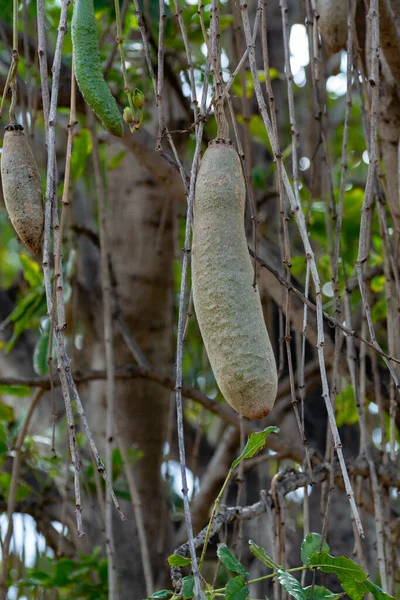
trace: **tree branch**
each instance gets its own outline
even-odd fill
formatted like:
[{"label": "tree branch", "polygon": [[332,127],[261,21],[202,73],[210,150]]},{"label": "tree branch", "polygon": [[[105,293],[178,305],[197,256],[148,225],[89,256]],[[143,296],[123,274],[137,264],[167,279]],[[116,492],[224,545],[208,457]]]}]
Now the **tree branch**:
[{"label": "tree branch", "polygon": [[[199,390],[182,383],[182,395],[202,404],[206,409],[220,417],[221,419],[239,429],[239,421],[237,413],[225,403],[222,403],[210,398]],[[139,378],[153,381],[173,391],[176,385],[175,380],[156,371],[134,365],[115,366],[115,379],[126,379]],[[23,377],[19,378],[9,377],[0,377],[0,385],[24,385],[32,387],[39,387],[50,390],[50,379],[46,375],[38,377]],[[302,447],[293,444],[287,445],[281,444],[276,436],[270,436],[267,441],[268,447],[277,452],[284,453],[301,464],[304,453]],[[106,372],[102,370],[89,370],[81,372],[77,369],[74,373],[74,380],[76,384],[97,380],[106,380]],[[248,435],[260,429],[249,420],[244,419],[243,424],[245,434]],[[54,385],[61,385],[55,377]]]},{"label": "tree branch", "polygon": [[[252,505],[244,507],[239,506],[229,507],[221,506],[219,514],[214,519],[211,529],[210,539],[220,531],[225,524],[233,523],[237,521],[250,520],[262,515],[274,507],[271,491],[261,490],[260,495],[262,500]],[[275,495],[281,497],[285,496],[291,492],[311,484],[320,483],[328,479],[330,474],[330,466],[325,463],[314,468],[311,475],[307,472],[300,472],[293,469],[284,471],[278,474],[275,489]],[[398,487],[400,483],[400,471],[397,465],[390,464],[384,465],[380,462],[375,462],[376,470],[381,484],[387,487]],[[358,458],[348,465],[348,472],[350,476],[360,476],[364,478],[369,478],[368,461],[363,458]],[[180,568],[175,567],[171,569],[171,577],[175,592],[180,593],[182,576]],[[338,461],[334,461],[334,476],[337,487],[344,489],[342,474]],[[208,527],[206,525],[194,539],[195,548],[201,547],[204,543]],[[186,557],[190,554],[187,542],[178,547],[173,553]]]}]

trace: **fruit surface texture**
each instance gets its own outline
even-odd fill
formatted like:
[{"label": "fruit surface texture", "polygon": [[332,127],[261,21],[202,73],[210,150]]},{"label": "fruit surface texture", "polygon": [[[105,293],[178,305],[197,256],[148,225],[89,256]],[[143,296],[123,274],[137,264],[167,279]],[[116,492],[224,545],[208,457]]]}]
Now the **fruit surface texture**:
[{"label": "fruit surface texture", "polygon": [[9,126],[4,135],[3,146],[1,157],[1,174],[4,200],[10,220],[17,234],[26,247],[35,254],[40,248],[44,224],[44,214],[42,196],[42,187],[36,162],[32,151],[20,126],[13,127]]},{"label": "fruit surface texture", "polygon": [[93,0],[75,0],[71,30],[74,55],[74,70],[78,86],[86,102],[101,121],[105,129],[110,133],[118,137],[123,137],[123,120],[115,99],[103,76],[101,65],[98,43],[97,30]]},{"label": "fruit surface texture", "polygon": [[347,0],[317,0],[317,9],[319,16],[319,26],[322,38],[329,53],[333,54],[338,52],[342,49],[346,49],[346,44],[348,31],[347,24]]},{"label": "fruit surface texture", "polygon": [[231,142],[219,139],[211,142],[203,157],[197,179],[195,194],[192,257],[192,275],[193,299],[197,318],[207,353],[218,385],[226,401],[237,411],[248,418],[262,418],[272,410],[277,392],[277,375],[275,359],[265,324],[259,293],[252,287],[254,272],[248,250],[244,227],[245,194],[245,184],[238,155]]}]

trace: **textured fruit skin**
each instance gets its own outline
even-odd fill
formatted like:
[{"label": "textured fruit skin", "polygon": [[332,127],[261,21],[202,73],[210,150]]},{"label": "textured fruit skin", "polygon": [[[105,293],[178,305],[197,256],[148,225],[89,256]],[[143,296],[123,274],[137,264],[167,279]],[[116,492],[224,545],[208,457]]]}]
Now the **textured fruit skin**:
[{"label": "textured fruit skin", "polygon": [[317,9],[319,16],[319,25],[322,38],[326,45],[328,52],[332,54],[336,53],[345,48],[348,34],[347,21],[347,0],[317,0]]},{"label": "textured fruit skin", "polygon": [[42,188],[36,162],[30,147],[20,126],[8,126],[4,137],[1,158],[1,171],[3,194],[7,211],[12,224],[17,234],[26,247],[35,254],[40,249],[44,223],[44,215],[42,197]]},{"label": "textured fruit skin", "polygon": [[193,299],[198,322],[209,359],[218,385],[227,402],[242,415],[252,419],[261,418],[272,410],[277,393],[277,375],[275,359],[264,320],[259,293],[253,289],[253,268],[249,254],[244,230],[245,186],[240,161],[235,149],[228,141],[219,139],[211,142],[203,157],[198,175],[195,192],[192,256],[192,281]]},{"label": "textured fruit skin", "polygon": [[123,137],[123,120],[115,100],[102,74],[98,44],[97,31],[93,0],[75,0],[71,30],[74,55],[74,71],[79,88],[86,102],[101,121],[105,129],[110,133],[118,137]]}]

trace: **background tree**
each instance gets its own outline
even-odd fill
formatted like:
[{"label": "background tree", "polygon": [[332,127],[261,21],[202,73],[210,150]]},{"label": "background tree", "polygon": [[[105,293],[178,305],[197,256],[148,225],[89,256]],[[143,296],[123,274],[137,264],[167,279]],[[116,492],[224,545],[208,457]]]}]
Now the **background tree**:
[{"label": "background tree", "polygon": [[[107,133],[85,103],[72,78],[71,6],[66,2],[0,2],[0,81],[5,100],[2,123],[9,124],[9,66],[18,62],[16,115],[34,152],[42,176],[46,221],[41,255],[31,256],[17,240],[4,209],[0,214],[0,282],[2,327],[0,429],[1,474],[0,478],[2,561],[1,598],[143,598],[164,587],[189,598],[195,593],[186,560],[178,559],[171,580],[167,559],[177,548],[179,556],[189,557],[188,535],[200,555],[213,503],[248,435],[275,424],[281,433],[261,436],[262,454],[239,462],[221,500],[224,507],[212,523],[212,535],[202,570],[208,596],[298,598],[399,597],[399,477],[398,452],[399,276],[400,5],[398,0],[267,2],[124,1],[119,5],[94,1],[103,73],[121,110],[130,104],[134,121],[120,140]],[[200,153],[217,133],[213,107],[222,100],[247,183],[248,206],[245,225],[279,373],[278,397],[272,414],[258,423],[241,418],[226,404],[216,386],[196,323],[190,292],[190,245],[185,237]],[[326,539],[333,555],[351,555],[364,571],[357,571],[347,563],[299,575],[300,587],[284,569],[317,563],[313,550],[326,550]],[[186,528],[180,478],[176,402],[181,396],[192,533]],[[145,95],[141,116],[130,95],[137,88]],[[216,556],[216,542],[226,542],[242,563],[220,548]],[[299,554],[302,540],[310,531],[321,534],[310,538]],[[110,480],[119,510],[114,507]]]}]

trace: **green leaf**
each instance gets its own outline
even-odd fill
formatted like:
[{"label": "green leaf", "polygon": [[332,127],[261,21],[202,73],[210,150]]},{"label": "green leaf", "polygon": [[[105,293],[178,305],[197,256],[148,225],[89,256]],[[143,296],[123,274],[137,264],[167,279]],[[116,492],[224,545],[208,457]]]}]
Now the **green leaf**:
[{"label": "green leaf", "polygon": [[126,151],[121,151],[111,158],[108,164],[108,170],[117,169],[125,157],[126,155]]},{"label": "green leaf", "polygon": [[[320,552],[321,542],[321,535],[317,533],[311,533],[306,536],[301,546],[301,559],[304,565],[308,564],[312,555],[316,552]],[[325,540],[322,544],[321,553],[329,553],[330,547]]]},{"label": "green leaf", "polygon": [[27,254],[22,254],[21,252],[20,259],[21,263],[25,280],[27,281],[31,288],[36,288],[42,286],[42,272],[40,267],[38,263],[30,258]]},{"label": "green leaf", "polygon": [[129,450],[128,448],[127,455],[128,461],[131,466],[133,466],[140,460],[144,457],[144,452],[135,445],[133,445]]},{"label": "green leaf", "polygon": [[225,591],[225,600],[243,600],[247,597],[248,593],[248,589],[243,578],[240,575],[229,580],[226,586]]},{"label": "green leaf", "polygon": [[8,502],[8,497],[11,481],[11,475],[8,473],[3,472],[5,473],[0,473],[0,493]]},{"label": "green leaf", "polygon": [[[0,385],[0,395],[8,395],[16,397],[25,397],[30,396],[31,392],[30,387],[22,385]],[[1,421],[1,416],[0,419]]]},{"label": "green leaf", "polygon": [[66,586],[70,583],[70,579],[71,575],[76,568],[76,562],[70,559],[64,558],[55,563],[55,574],[53,580],[53,587],[62,587]]},{"label": "green leaf", "polygon": [[238,458],[234,460],[230,468],[233,469],[238,465],[245,459],[251,458],[262,449],[265,445],[266,439],[270,433],[279,433],[279,428],[271,426],[260,432],[256,432],[251,434],[248,439],[246,445],[241,454]]},{"label": "green leaf", "polygon": [[4,329],[6,325],[12,322],[15,322],[22,318],[25,314],[37,300],[38,296],[41,295],[42,290],[34,290],[26,296],[20,300],[14,309],[10,314],[1,324],[1,328]]},{"label": "green leaf", "polygon": [[385,320],[387,316],[387,306],[386,299],[381,299],[379,300],[373,304],[371,311],[371,315],[373,323],[377,323],[376,322]]},{"label": "green leaf", "polygon": [[233,16],[231,15],[221,15],[220,20],[220,26],[221,32],[229,27],[230,27],[233,21]]},{"label": "green leaf", "polygon": [[8,452],[7,436],[6,432],[5,423],[0,422],[0,466],[2,463],[2,459]]},{"label": "green leaf", "polygon": [[306,271],[306,259],[304,255],[300,256],[295,256],[291,257],[292,268],[291,271],[295,277],[299,277],[304,275]]},{"label": "green leaf", "polygon": [[385,279],[384,275],[373,277],[370,284],[371,288],[371,290],[375,293],[379,293],[383,291],[385,283]]},{"label": "green leaf", "polygon": [[13,421],[14,419],[14,415],[12,407],[2,402],[0,402],[0,421],[5,421],[9,423]]},{"label": "green leaf", "polygon": [[356,582],[350,578],[344,579],[341,583],[343,589],[351,600],[362,600],[367,592],[367,588],[365,586],[363,582]]},{"label": "green leaf", "polygon": [[107,586],[108,578],[108,563],[107,559],[102,559],[104,560],[101,560],[97,569],[100,581],[103,585]]},{"label": "green leaf", "polygon": [[251,540],[249,540],[249,544],[250,550],[255,557],[263,563],[269,568],[273,570],[279,570],[280,567],[266,554],[264,548],[260,547]]},{"label": "green leaf", "polygon": [[17,486],[16,495],[16,502],[21,502],[25,499],[30,496],[32,492],[32,488],[26,484],[22,483]]},{"label": "green leaf", "polygon": [[184,557],[178,554],[173,554],[168,557],[168,564],[173,567],[179,567],[188,565],[191,563],[191,559],[189,558]]},{"label": "green leaf", "polygon": [[73,183],[75,182],[84,174],[87,162],[92,150],[92,141],[90,133],[88,129],[82,127],[74,136],[73,149],[71,157],[71,170]]},{"label": "green leaf", "polygon": [[356,404],[354,391],[352,386],[347,386],[342,392],[337,395],[336,406],[336,420],[338,427],[345,425],[352,425],[358,422],[358,412]]},{"label": "green leaf", "polygon": [[158,598],[165,599],[173,595],[173,594],[170,590],[164,589],[153,593],[150,598]]},{"label": "green leaf", "polygon": [[309,566],[315,566],[327,573],[335,573],[341,582],[343,589],[352,600],[361,600],[364,596],[367,588],[363,585],[367,578],[367,575],[359,565],[346,556],[334,557],[326,553],[319,554],[315,553],[310,557]]},{"label": "green leaf", "polygon": [[43,328],[39,338],[35,346],[33,356],[33,364],[35,372],[39,375],[48,375],[48,352],[49,348],[50,326],[50,319],[46,319],[45,324]]},{"label": "green leaf", "polygon": [[288,572],[283,570],[278,570],[278,579],[281,584],[288,593],[296,600],[306,600],[306,596],[304,590],[298,581]]},{"label": "green leaf", "polygon": [[270,79],[273,80],[281,78],[280,73],[276,68],[272,67],[269,70]]},{"label": "green leaf", "polygon": [[311,566],[316,566],[326,573],[336,573],[341,581],[347,578],[351,578],[355,581],[361,582],[367,580],[367,575],[359,565],[346,556],[334,557],[326,553],[315,553],[310,557],[309,564]]},{"label": "green leaf", "polygon": [[[251,134],[255,141],[271,150],[270,142],[263,123],[262,118],[258,115],[252,115],[249,121],[249,129]],[[244,120],[243,115],[237,115],[237,119],[239,123],[243,124]]]},{"label": "green leaf", "polygon": [[34,291],[19,302],[16,308],[6,320],[3,325],[10,321],[15,323],[13,335],[6,346],[6,353],[10,352],[21,334],[27,329],[31,327],[35,318],[37,319],[45,314],[46,307],[44,290],[41,288]]},{"label": "green leaf", "polygon": [[311,593],[313,589],[313,597],[312,595],[313,600],[339,600],[342,596],[342,594],[336,594],[332,592],[326,588],[322,586],[313,586],[309,586],[304,588],[305,596],[307,600],[311,599]]},{"label": "green leaf", "polygon": [[194,596],[194,579],[193,575],[185,576],[182,580],[182,595],[185,600],[190,599]]},{"label": "green leaf", "polygon": [[256,164],[252,169],[251,176],[253,185],[259,189],[265,189],[267,183],[268,171],[265,166],[260,164]]},{"label": "green leaf", "polygon": [[[102,547],[98,545],[94,546],[91,554],[87,555],[83,553],[78,553],[78,556],[80,560],[81,564],[90,565],[97,567],[100,557],[100,555],[102,551]],[[57,560],[55,560],[55,564],[57,564]]]},{"label": "green leaf", "polygon": [[380,587],[373,583],[368,580],[364,581],[364,585],[370,593],[372,593],[373,597],[377,600],[395,600],[395,598],[384,592]]},{"label": "green leaf", "polygon": [[205,583],[205,594],[207,599],[210,600],[214,600],[215,597],[214,593],[214,589],[212,585],[208,583]]},{"label": "green leaf", "polygon": [[41,582],[49,580],[50,578],[49,574],[43,571],[32,570],[31,575],[31,577]]},{"label": "green leaf", "polygon": [[127,501],[131,501],[131,496],[128,490],[120,489],[119,488],[114,486],[114,490],[115,494],[117,497]]},{"label": "green leaf", "polygon": [[39,585],[41,586],[48,587],[49,583],[51,586],[51,579],[49,575],[43,572],[37,571],[33,571],[31,576],[21,580],[16,585],[21,588],[27,586],[33,586],[35,587]]},{"label": "green leaf", "polygon": [[249,574],[242,563],[238,560],[232,552],[225,544],[218,544],[217,555],[222,563],[226,566],[229,570],[241,575],[246,578]]}]

